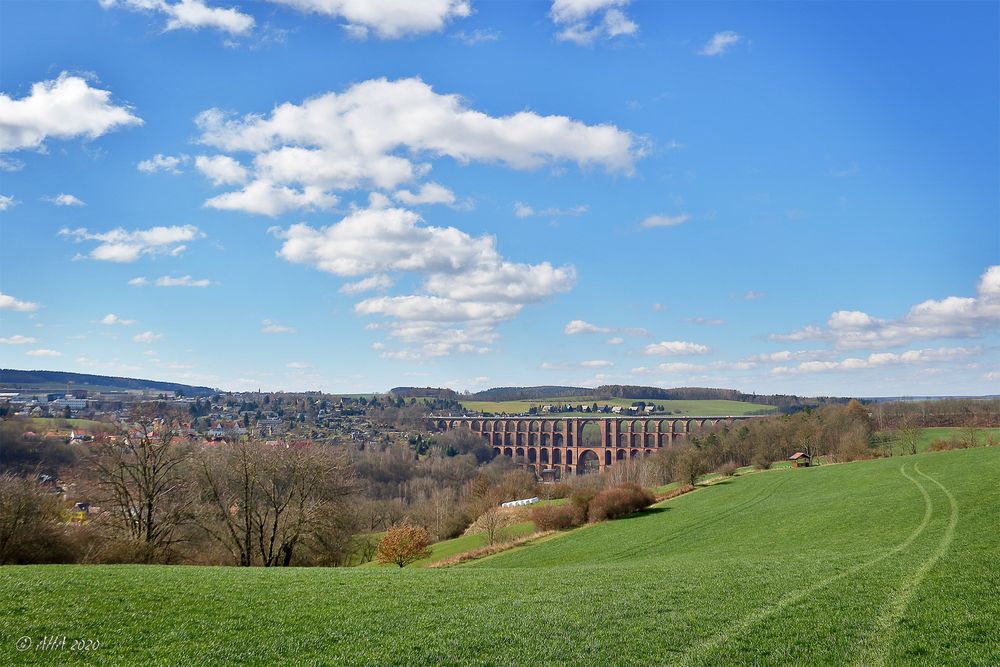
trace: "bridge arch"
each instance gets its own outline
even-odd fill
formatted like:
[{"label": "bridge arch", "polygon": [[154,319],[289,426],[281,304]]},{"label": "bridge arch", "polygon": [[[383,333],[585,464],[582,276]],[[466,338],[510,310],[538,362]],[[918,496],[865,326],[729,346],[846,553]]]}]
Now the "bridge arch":
[{"label": "bridge arch", "polygon": [[[581,452],[577,464],[577,471],[582,474],[589,472],[596,472],[600,467],[600,459],[597,453],[589,448]],[[567,464],[572,464],[571,452],[567,453]]]}]

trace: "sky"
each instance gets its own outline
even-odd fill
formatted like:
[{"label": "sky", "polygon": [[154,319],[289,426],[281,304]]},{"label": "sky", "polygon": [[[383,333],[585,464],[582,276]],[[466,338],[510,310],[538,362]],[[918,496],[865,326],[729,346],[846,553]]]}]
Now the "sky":
[{"label": "sky", "polygon": [[698,3],[609,0],[499,1],[233,0],[0,1],[0,366],[140,377],[239,390],[381,391],[404,384],[474,391],[492,386],[621,384],[728,387],[748,392],[872,396],[1000,393],[1000,9],[996,2]]}]

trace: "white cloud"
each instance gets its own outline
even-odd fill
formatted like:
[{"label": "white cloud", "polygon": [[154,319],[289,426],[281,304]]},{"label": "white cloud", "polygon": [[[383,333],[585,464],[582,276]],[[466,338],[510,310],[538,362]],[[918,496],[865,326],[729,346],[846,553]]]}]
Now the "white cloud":
[{"label": "white cloud", "polygon": [[624,338],[616,336],[607,340],[607,344],[614,345],[620,345],[624,343]]},{"label": "white cloud", "polygon": [[513,210],[515,216],[519,218],[537,217],[566,217],[584,215],[589,209],[589,205],[579,205],[564,209],[553,207],[537,210],[531,206],[519,201],[514,203]]},{"label": "white cloud", "polygon": [[23,161],[4,156],[0,156],[0,171],[9,172],[14,172],[21,171],[25,166]]},{"label": "white cloud", "polygon": [[499,40],[501,34],[497,31],[478,28],[469,32],[463,31],[453,32],[452,37],[458,40],[468,46],[475,46],[480,44],[493,42]]},{"label": "white cloud", "polygon": [[114,106],[110,101],[111,92],[91,87],[84,78],[63,72],[55,79],[33,84],[29,95],[16,100],[0,92],[0,153],[27,149],[41,149],[46,138],[69,139],[80,136],[95,139],[112,130],[133,125],[140,125],[144,122],[132,113],[128,106]]},{"label": "white cloud", "polygon": [[262,325],[260,331],[261,333],[270,334],[296,333],[296,329],[268,319],[262,320]]},{"label": "white cloud", "polygon": [[573,335],[597,333],[607,333],[611,332],[611,328],[598,326],[582,320],[571,320],[564,328],[565,335]]},{"label": "white cloud", "polygon": [[29,356],[40,357],[57,357],[62,356],[61,352],[55,350],[42,348],[28,351],[24,353]]},{"label": "white cloud", "polygon": [[746,300],[756,300],[764,297],[767,294],[764,292],[757,291],[751,290],[746,291],[742,297]]},{"label": "white cloud", "polygon": [[694,324],[710,326],[722,326],[726,323],[723,319],[699,317],[694,317],[692,318],[685,318],[686,321]]},{"label": "white cloud", "polygon": [[847,371],[878,368],[895,365],[916,365],[946,362],[981,354],[981,348],[941,347],[910,350],[898,354],[889,352],[873,353],[864,358],[848,358],[832,361],[804,361],[795,366],[782,366],[772,369],[772,374],[779,375],[791,374]]},{"label": "white cloud", "polygon": [[61,193],[53,197],[46,197],[45,200],[57,206],[67,206],[71,207],[78,206],[85,206],[84,202],[72,194]]},{"label": "white cloud", "polygon": [[709,348],[705,345],[686,341],[664,341],[647,345],[642,352],[646,355],[654,356],[667,355],[676,355],[705,354],[709,352]]},{"label": "white cloud", "polygon": [[709,56],[716,56],[724,54],[730,47],[742,41],[743,37],[739,34],[733,31],[723,31],[715,33],[711,39],[707,42],[699,52],[700,55]]},{"label": "white cloud", "polygon": [[337,204],[339,200],[336,196],[328,194],[319,186],[307,186],[300,190],[285,186],[280,186],[266,180],[256,180],[240,190],[219,195],[206,201],[205,206],[221,210],[233,210],[260,214],[274,217],[294,209],[317,210],[328,210]]},{"label": "white cloud", "polygon": [[807,325],[806,327],[793,331],[787,334],[769,334],[768,339],[776,341],[791,341],[812,340],[821,339],[824,335],[821,329],[814,325]]},{"label": "white cloud", "polygon": [[626,6],[630,0],[553,0],[550,17],[559,29],[556,38],[561,41],[570,41],[580,45],[588,45],[601,38],[611,38],[619,36],[635,34],[638,30],[638,25],[627,17],[620,7]]},{"label": "white cloud", "polygon": [[196,156],[195,161],[195,167],[203,174],[211,180],[212,184],[216,186],[225,185],[242,185],[248,180],[249,174],[248,170],[236,160],[226,155],[215,155],[213,156]]},{"label": "white cloud", "polygon": [[128,281],[128,284],[132,286],[145,286],[149,284],[148,278],[142,277],[136,277]]},{"label": "white cloud", "polygon": [[165,276],[158,278],[155,282],[156,287],[173,287],[202,288],[213,285],[212,281],[205,279],[195,279],[188,275],[178,277]]},{"label": "white cloud", "polygon": [[[582,167],[601,166],[611,171],[631,173],[635,161],[645,152],[638,138],[611,125],[587,125],[564,116],[543,116],[527,110],[499,118],[469,108],[458,95],[438,94],[419,78],[396,80],[377,79],[355,84],[341,93],[327,93],[298,104],[283,103],[267,115],[253,114],[237,119],[211,108],[195,118],[201,131],[200,142],[227,153],[253,153],[251,181],[242,190],[223,194],[206,202],[207,206],[276,215],[295,208],[328,208],[337,202],[330,192],[356,189],[395,190],[424,176],[431,167],[420,159],[449,157],[463,164],[474,162],[499,163],[515,169],[533,169],[548,164],[574,162]],[[408,192],[416,199],[420,199],[424,189]]]},{"label": "white cloud", "polygon": [[165,31],[181,29],[197,30],[203,28],[211,28],[236,36],[245,35],[252,31],[255,21],[253,17],[234,8],[209,7],[201,0],[182,0],[172,3],[162,0],[98,0],[103,8],[121,7],[135,11],[146,11],[162,13],[167,17]]},{"label": "white cloud", "polygon": [[112,326],[117,325],[131,325],[135,323],[135,320],[131,320],[119,318],[117,315],[110,313],[100,320],[99,324]]},{"label": "white cloud", "polygon": [[0,292],[0,309],[7,310],[12,310],[18,312],[33,312],[39,308],[39,304],[33,302],[23,301],[9,295]]},{"label": "white cloud", "polygon": [[18,203],[12,195],[0,195],[0,213],[7,210]]},{"label": "white cloud", "polygon": [[340,289],[340,292],[353,295],[369,291],[381,291],[390,288],[394,283],[390,277],[383,274],[377,274],[358,281],[344,284]]},{"label": "white cloud", "polygon": [[178,255],[187,248],[181,243],[205,237],[203,233],[193,225],[159,226],[144,230],[127,230],[121,227],[102,233],[91,233],[86,228],[70,229],[64,228],[59,231],[59,235],[77,242],[90,241],[97,241],[98,245],[89,253],[89,257],[95,260],[128,263],[138,260],[141,256],[165,254]]},{"label": "white cloud", "polygon": [[173,174],[178,174],[182,173],[180,167],[190,162],[190,156],[183,154],[174,156],[157,153],[151,158],[141,161],[137,165],[138,171],[148,174],[152,174],[160,172],[165,172]]},{"label": "white cloud", "polygon": [[633,374],[642,374],[665,373],[671,374],[684,373],[688,373],[698,371],[702,371],[706,368],[704,365],[681,362],[669,362],[659,364],[653,367],[640,367],[631,369]]},{"label": "white cloud", "polygon": [[355,38],[366,38],[372,31],[378,38],[391,39],[431,32],[439,32],[453,19],[467,17],[471,12],[471,6],[468,0],[378,0],[271,0],[277,3],[286,5],[304,12],[320,14],[345,20],[344,29]]},{"label": "white cloud", "polygon": [[148,344],[156,341],[162,338],[162,334],[158,334],[151,331],[146,331],[139,334],[133,335],[133,341]]},{"label": "white cloud", "polygon": [[290,369],[307,369],[312,368],[312,365],[304,362],[293,361],[287,363],[286,367]]},{"label": "white cloud", "polygon": [[826,339],[839,349],[875,349],[901,346],[920,340],[955,338],[973,338],[1000,328],[1000,265],[988,267],[981,276],[974,297],[950,296],[939,300],[931,299],[912,306],[903,316],[896,319],[881,319],[861,311],[840,310],[832,313],[828,319],[826,330],[811,325],[790,334],[771,334],[770,339],[778,340]]},{"label": "white cloud", "polygon": [[[489,236],[473,237],[456,228],[427,226],[415,212],[396,208],[370,208],[355,211],[332,226],[317,228],[298,223],[285,230],[273,230],[284,242],[278,254],[289,262],[304,264],[343,277],[368,276],[362,280],[344,287],[349,293],[386,286],[388,274],[399,272],[416,273],[424,278],[418,293],[368,298],[355,305],[355,312],[364,315],[381,315],[390,319],[389,334],[405,343],[418,344],[422,356],[439,356],[453,351],[484,352],[496,338],[495,326],[516,316],[527,305],[568,290],[576,279],[573,266],[555,267],[547,262],[532,265],[509,262],[497,252],[495,239]],[[385,357],[400,358],[396,351],[387,351]],[[418,353],[408,350],[408,358]]]},{"label": "white cloud", "polygon": [[676,226],[684,223],[691,219],[687,212],[675,215],[667,215],[657,214],[651,215],[643,219],[640,223],[640,227],[645,228],[651,228],[672,226]]},{"label": "white cloud", "polygon": [[36,338],[17,334],[9,337],[0,337],[0,344],[11,345],[32,344],[37,342]]},{"label": "white cloud", "polygon": [[611,361],[605,360],[588,360],[580,362],[580,366],[589,368],[608,367],[615,365]]},{"label": "white cloud", "polygon": [[429,182],[423,184],[419,190],[415,193],[408,190],[402,190],[396,191],[393,195],[394,199],[405,205],[442,204],[450,206],[455,204],[456,198],[453,192],[447,188],[437,183]]}]

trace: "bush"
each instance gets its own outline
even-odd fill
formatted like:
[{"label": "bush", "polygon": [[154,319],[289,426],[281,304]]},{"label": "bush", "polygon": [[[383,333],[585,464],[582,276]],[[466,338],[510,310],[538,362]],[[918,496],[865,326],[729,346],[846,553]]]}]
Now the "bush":
[{"label": "bush", "polygon": [[715,472],[718,474],[729,477],[734,476],[739,467],[736,463],[732,461],[728,461],[717,468]]},{"label": "bush", "polygon": [[532,510],[531,519],[534,523],[537,530],[542,531],[564,530],[583,524],[587,516],[582,507],[572,503],[559,506],[551,505],[537,507]]},{"label": "bush", "polygon": [[613,488],[602,491],[592,498],[589,504],[587,518],[591,522],[614,519],[626,516],[651,505],[655,502],[655,498],[648,490],[633,484]]},{"label": "bush", "polygon": [[968,448],[967,442],[954,438],[949,439],[940,439],[936,440],[929,446],[928,450],[932,452],[944,451]]},{"label": "bush", "polygon": [[541,497],[546,497],[552,499],[560,499],[569,497],[572,492],[572,487],[565,483],[560,482],[549,484],[540,484],[536,489],[535,495]]}]

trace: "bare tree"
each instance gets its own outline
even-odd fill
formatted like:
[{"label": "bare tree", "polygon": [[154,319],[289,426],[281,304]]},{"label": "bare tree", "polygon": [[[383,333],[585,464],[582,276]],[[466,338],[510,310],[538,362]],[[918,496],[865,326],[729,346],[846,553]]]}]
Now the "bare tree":
[{"label": "bare tree", "polygon": [[93,445],[90,463],[96,479],[101,506],[105,508],[112,527],[121,533],[136,549],[136,557],[145,562],[165,557],[172,546],[184,539],[180,529],[190,521],[192,505],[186,466],[190,459],[190,447],[175,442],[175,430],[161,420],[155,420],[147,415],[138,415],[133,424],[120,429],[118,434]]},{"label": "bare tree", "polygon": [[343,548],[343,532],[348,525],[341,502],[354,492],[353,480],[345,464],[329,450],[313,445],[290,449],[253,440],[245,440],[225,445],[217,452],[207,453],[199,459],[198,472],[206,509],[199,522],[206,531],[230,550],[239,565],[287,566],[291,564],[297,548],[308,540],[314,540],[324,549]]},{"label": "bare tree", "polygon": [[510,513],[498,507],[492,507],[482,514],[475,523],[474,528],[484,535],[487,541],[487,544],[491,546],[505,539],[506,535],[506,529],[512,525],[512,518]]},{"label": "bare tree", "polygon": [[45,562],[38,556],[46,556],[36,552],[48,542],[42,538],[52,532],[60,518],[60,503],[58,497],[33,479],[8,473],[0,475],[0,565],[12,562]]}]

